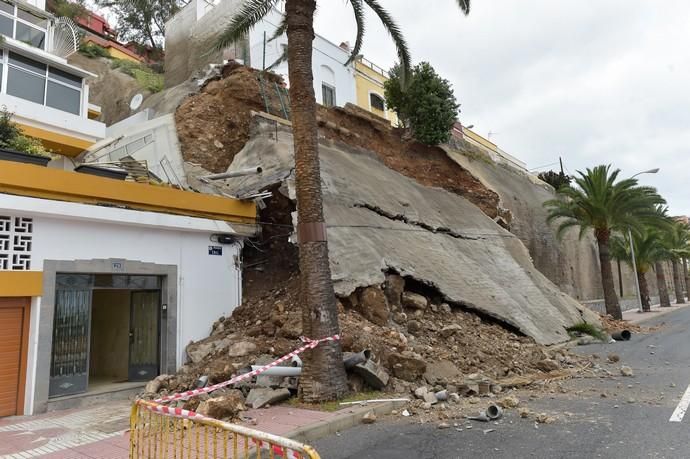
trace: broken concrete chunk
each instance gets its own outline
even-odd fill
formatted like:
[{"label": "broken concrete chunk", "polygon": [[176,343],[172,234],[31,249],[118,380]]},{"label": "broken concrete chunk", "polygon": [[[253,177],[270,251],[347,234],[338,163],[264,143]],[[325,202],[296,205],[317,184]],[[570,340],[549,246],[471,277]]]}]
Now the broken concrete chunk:
[{"label": "broken concrete chunk", "polygon": [[233,344],[229,347],[228,352],[229,357],[242,357],[247,355],[256,350],[257,346],[253,343],[249,341],[242,341]]},{"label": "broken concrete chunk", "polygon": [[426,386],[422,386],[416,389],[415,388],[414,394],[416,398],[420,399],[424,399],[425,395],[429,392],[428,388]]},{"label": "broken concrete chunk", "polygon": [[[429,384],[446,384],[457,380],[462,377],[460,372],[454,363],[448,360],[441,360],[436,362],[432,362],[428,364],[424,377]],[[453,390],[449,389],[450,392],[457,392],[457,389]]]},{"label": "broken concrete chunk", "polygon": [[424,396],[423,398],[424,402],[428,403],[432,405],[436,404],[438,401],[435,394],[433,393],[427,392]]},{"label": "broken concrete chunk", "polygon": [[254,409],[257,409],[267,405],[272,405],[287,399],[290,398],[291,394],[289,390],[285,388],[276,389],[262,388],[251,389],[246,399],[246,404]]},{"label": "broken concrete chunk", "polygon": [[192,363],[198,363],[202,361],[217,348],[215,342],[201,342],[199,343],[191,343],[187,346],[186,351],[187,354]]},{"label": "broken concrete chunk", "polygon": [[246,410],[244,403],[244,398],[240,390],[234,390],[226,395],[209,399],[200,403],[197,409],[197,413],[216,419],[230,419],[234,418],[242,411]]},{"label": "broken concrete chunk", "polygon": [[390,377],[386,369],[370,359],[365,362],[357,365],[353,368],[353,372],[359,375],[372,389],[379,390],[387,386]]},{"label": "broken concrete chunk", "polygon": [[423,329],[423,328],[420,322],[416,320],[410,320],[407,324],[407,328],[408,332],[414,335],[416,335],[420,333]]},{"label": "broken concrete chunk", "polygon": [[613,363],[619,362],[620,361],[620,357],[618,354],[612,353],[607,356],[607,358],[608,362]]},{"label": "broken concrete chunk", "polygon": [[499,401],[499,404],[505,408],[515,408],[519,406],[520,402],[520,400],[515,396],[510,395],[510,396],[505,397]]},{"label": "broken concrete chunk", "polygon": [[425,310],[428,306],[428,302],[427,298],[419,294],[407,291],[402,293],[402,305],[405,307],[418,310]]}]

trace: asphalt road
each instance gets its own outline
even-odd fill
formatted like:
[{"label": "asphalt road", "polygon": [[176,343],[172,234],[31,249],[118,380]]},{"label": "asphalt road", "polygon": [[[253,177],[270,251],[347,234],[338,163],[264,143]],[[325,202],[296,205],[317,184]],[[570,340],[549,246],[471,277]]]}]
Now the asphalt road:
[{"label": "asphalt road", "polygon": [[[679,422],[669,422],[690,382],[690,308],[685,308],[647,322],[647,326],[665,322],[665,326],[655,333],[634,335],[630,342],[577,347],[576,352],[601,355],[601,365],[617,375],[613,377],[577,379],[565,382],[566,392],[553,394],[526,403],[532,411],[545,412],[558,418],[555,423],[536,425],[533,420],[520,419],[513,409],[497,424],[471,422],[461,419],[450,422],[458,424],[457,428],[439,429],[436,424],[421,425],[405,418],[388,417],[372,425],[362,425],[319,441],[314,444],[323,459],[368,458],[550,458],[690,458],[690,413]],[[633,367],[634,377],[618,377],[620,364]],[[610,352],[621,356],[621,363],[615,365],[603,363]]]}]

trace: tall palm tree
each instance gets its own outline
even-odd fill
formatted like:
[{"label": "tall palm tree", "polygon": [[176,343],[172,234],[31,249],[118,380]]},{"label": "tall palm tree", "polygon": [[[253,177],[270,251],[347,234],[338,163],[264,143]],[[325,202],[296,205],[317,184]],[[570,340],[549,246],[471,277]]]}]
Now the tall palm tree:
[{"label": "tall palm tree", "polygon": [[673,275],[676,299],[676,304],[682,304],[685,300],[682,284],[683,279],[681,278],[680,261],[685,257],[690,256],[690,228],[682,222],[674,222],[664,234],[663,242],[669,253],[669,258],[671,262]]},{"label": "tall palm tree", "polygon": [[[288,40],[287,52],[291,114],[294,140],[300,276],[300,288],[303,308],[302,315],[304,333],[314,339],[339,333],[338,316],[328,257],[328,248],[323,210],[317,135],[316,103],[313,85],[312,58],[314,31],[314,16],[317,6],[317,0],[287,0],[284,17],[276,33],[286,32]],[[299,391],[301,398],[306,401],[320,401],[334,399],[343,395],[347,388],[340,344],[336,341],[320,345],[305,356]],[[378,0],[349,0],[357,27],[356,39],[348,65],[359,53],[363,42],[365,27],[365,7],[369,7],[380,20],[394,42],[405,75],[409,73],[410,55],[400,28]],[[243,38],[277,4],[279,0],[246,0],[217,42],[217,48],[222,49]],[[456,0],[462,12],[468,15],[471,0]],[[329,2],[323,1],[318,4],[325,9]]]},{"label": "tall palm tree", "polygon": [[[665,259],[667,252],[661,242],[659,233],[652,228],[633,233],[633,245],[634,249],[631,253],[630,247],[631,245],[628,238],[617,234],[611,237],[611,254],[614,259],[626,262],[631,269],[635,269],[640,291],[640,295],[643,311],[651,311],[651,302],[646,275],[658,263]],[[663,296],[662,289],[662,285],[658,285],[661,298]],[[635,265],[633,268],[632,257],[633,252],[635,256]],[[666,294],[666,301],[668,301],[668,294],[664,286],[663,290]],[[657,269],[657,282],[659,282],[659,272]],[[663,276],[663,269],[660,274]]]},{"label": "tall palm tree", "polygon": [[606,312],[616,319],[623,319],[614,284],[611,266],[610,241],[612,233],[626,231],[629,227],[636,231],[644,222],[657,217],[655,206],[665,202],[652,187],[639,186],[637,180],[632,178],[618,180],[619,169],[611,170],[610,165],[601,165],[591,169],[587,169],[585,173],[578,171],[573,185],[562,187],[557,191],[560,199],[554,199],[544,203],[549,212],[547,219],[549,223],[558,221],[557,234],[560,238],[569,228],[579,227],[581,238],[589,230],[593,230],[598,246],[602,284],[606,308]]}]

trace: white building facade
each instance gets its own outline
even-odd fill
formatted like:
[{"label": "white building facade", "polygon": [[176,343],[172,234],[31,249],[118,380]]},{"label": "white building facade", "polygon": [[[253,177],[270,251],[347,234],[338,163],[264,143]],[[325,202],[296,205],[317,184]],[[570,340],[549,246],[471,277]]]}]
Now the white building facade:
[{"label": "white building facade", "polygon": [[26,134],[40,139],[49,150],[70,156],[75,156],[105,136],[105,125],[89,118],[90,110],[93,116],[101,110],[89,104],[89,88],[86,78],[96,76],[70,64],[62,55],[70,52],[69,47],[75,48],[78,42],[69,26],[57,22],[51,14],[44,11],[45,1],[28,2],[17,0],[12,2],[0,1],[0,34],[5,40],[0,46],[0,106],[5,106],[14,115],[14,119]]}]

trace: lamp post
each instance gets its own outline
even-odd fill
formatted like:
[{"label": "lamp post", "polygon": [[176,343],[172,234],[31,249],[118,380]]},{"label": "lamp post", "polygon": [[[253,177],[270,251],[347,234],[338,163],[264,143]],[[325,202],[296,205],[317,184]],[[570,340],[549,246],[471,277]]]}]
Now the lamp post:
[{"label": "lamp post", "polygon": [[[635,283],[636,293],[638,304],[638,311],[639,313],[643,312],[641,293],[640,289],[635,256],[634,249],[634,244],[632,236],[631,228],[629,226],[628,231],[628,235],[630,247],[634,281]],[[637,173],[632,176],[631,179],[639,175],[646,174],[655,174],[659,172],[660,168],[655,168],[649,170]]]}]

